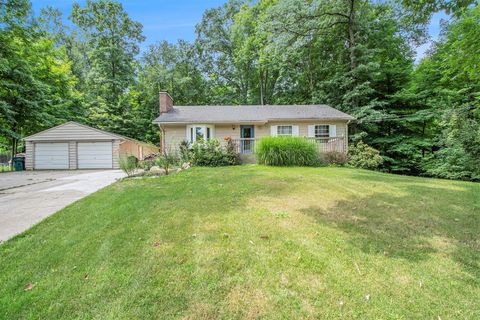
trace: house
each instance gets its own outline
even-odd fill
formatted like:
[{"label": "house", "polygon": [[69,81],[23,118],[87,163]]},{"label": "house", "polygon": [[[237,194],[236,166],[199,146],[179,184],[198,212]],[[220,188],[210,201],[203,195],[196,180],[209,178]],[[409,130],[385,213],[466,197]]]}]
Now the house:
[{"label": "house", "polygon": [[63,124],[32,135],[25,138],[26,148],[26,170],[39,169],[115,169],[119,168],[119,155],[125,154],[132,155],[141,160],[146,156],[154,153],[158,153],[159,149],[153,145],[123,136],[94,128],[75,122],[71,121]]},{"label": "house", "polygon": [[153,121],[159,125],[161,133],[161,150],[176,150],[180,142],[186,140],[191,143],[203,139],[215,138],[222,141],[228,136],[237,144],[239,153],[247,154],[254,152],[255,141],[265,136],[299,136],[308,138],[316,141],[320,151],[326,152],[331,151],[347,153],[348,123],[355,118],[327,105],[266,105],[214,106],[174,106],[173,100],[167,92],[160,92],[160,116]]}]

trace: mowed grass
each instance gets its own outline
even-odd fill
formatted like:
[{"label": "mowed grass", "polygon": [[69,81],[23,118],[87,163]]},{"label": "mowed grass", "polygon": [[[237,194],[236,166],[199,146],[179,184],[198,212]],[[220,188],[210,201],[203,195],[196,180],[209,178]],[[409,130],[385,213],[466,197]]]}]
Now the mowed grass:
[{"label": "mowed grass", "polygon": [[273,168],[252,165],[220,168],[194,168],[169,177],[124,180],[71,205],[23,234],[0,246],[0,316],[4,319],[92,319],[353,319],[480,319],[480,184],[399,176],[342,168]]}]

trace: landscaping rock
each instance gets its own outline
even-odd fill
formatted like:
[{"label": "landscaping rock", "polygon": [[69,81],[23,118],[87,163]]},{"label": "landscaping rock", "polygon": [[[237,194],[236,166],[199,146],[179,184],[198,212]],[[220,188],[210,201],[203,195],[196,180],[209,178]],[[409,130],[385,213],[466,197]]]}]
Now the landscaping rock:
[{"label": "landscaping rock", "polygon": [[154,166],[150,168],[150,173],[157,174],[157,175],[161,175],[165,174],[165,169],[161,168],[158,166]]},{"label": "landscaping rock", "polygon": [[131,177],[141,177],[145,174],[145,170],[140,168],[136,168],[138,169],[135,169],[132,175],[129,176]]},{"label": "landscaping rock", "polygon": [[182,168],[179,168],[175,171],[178,173],[182,171]]},{"label": "landscaping rock", "polygon": [[181,167],[181,169],[185,169],[183,170],[190,168],[191,166],[190,162],[185,162],[187,163],[183,163]]}]

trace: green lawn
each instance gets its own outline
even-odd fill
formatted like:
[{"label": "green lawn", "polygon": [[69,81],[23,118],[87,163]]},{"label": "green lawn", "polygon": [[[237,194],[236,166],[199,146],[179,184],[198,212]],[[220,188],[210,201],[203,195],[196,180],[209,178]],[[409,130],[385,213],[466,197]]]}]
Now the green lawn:
[{"label": "green lawn", "polygon": [[217,168],[194,168],[169,177],[124,180],[71,205],[23,234],[0,246],[0,319],[28,318],[51,319],[65,318],[128,319],[310,319],[327,318],[350,319],[480,319],[480,184],[398,176],[344,168],[270,168],[252,165],[248,166]]}]

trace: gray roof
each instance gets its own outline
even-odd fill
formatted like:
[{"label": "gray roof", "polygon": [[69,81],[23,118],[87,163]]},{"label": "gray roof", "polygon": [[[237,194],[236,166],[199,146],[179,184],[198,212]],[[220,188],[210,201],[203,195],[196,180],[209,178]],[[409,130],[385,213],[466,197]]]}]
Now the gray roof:
[{"label": "gray roof", "polygon": [[173,110],[162,114],[153,122],[162,124],[173,123],[240,123],[277,121],[288,120],[352,120],[355,118],[327,105],[268,105],[264,106],[256,105],[239,105],[235,106],[174,106]]}]

